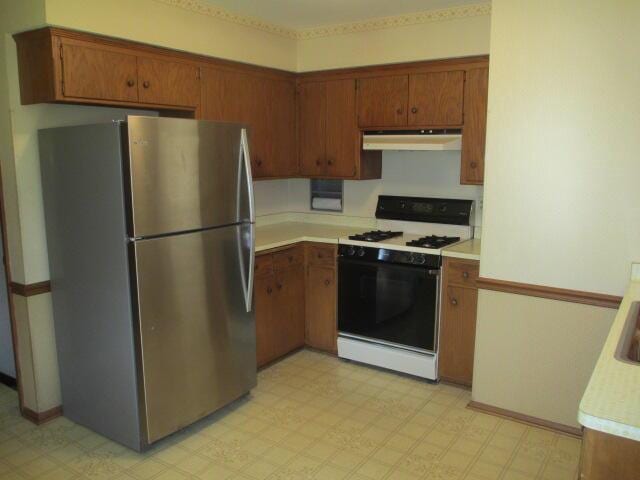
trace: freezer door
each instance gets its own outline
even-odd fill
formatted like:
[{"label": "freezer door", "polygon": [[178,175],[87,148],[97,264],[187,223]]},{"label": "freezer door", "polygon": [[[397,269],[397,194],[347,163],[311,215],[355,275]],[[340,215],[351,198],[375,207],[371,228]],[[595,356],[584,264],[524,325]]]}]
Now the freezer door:
[{"label": "freezer door", "polygon": [[126,175],[129,210],[129,233],[131,237],[145,237],[253,221],[253,195],[249,154],[246,129],[239,125],[185,119],[129,116],[125,127]]},{"label": "freezer door", "polygon": [[244,224],[132,242],[136,278],[137,316],[140,341],[144,413],[147,435],[147,443],[151,443],[207,415],[243,395],[256,385],[256,354],[255,319],[247,301],[247,257],[253,237],[253,224]]}]

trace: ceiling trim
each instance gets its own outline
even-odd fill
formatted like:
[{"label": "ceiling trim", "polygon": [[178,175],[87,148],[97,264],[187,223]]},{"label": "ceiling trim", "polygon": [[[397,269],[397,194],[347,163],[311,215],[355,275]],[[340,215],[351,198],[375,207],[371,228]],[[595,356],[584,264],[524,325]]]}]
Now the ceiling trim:
[{"label": "ceiling trim", "polygon": [[201,0],[154,0],[158,2],[230,22],[292,39],[301,40],[338,35],[363,32],[443,21],[480,16],[491,15],[491,3],[481,3],[434,10],[370,19],[366,20],[325,26],[300,29],[295,29],[271,23],[258,18],[231,12],[220,7],[216,7]]}]

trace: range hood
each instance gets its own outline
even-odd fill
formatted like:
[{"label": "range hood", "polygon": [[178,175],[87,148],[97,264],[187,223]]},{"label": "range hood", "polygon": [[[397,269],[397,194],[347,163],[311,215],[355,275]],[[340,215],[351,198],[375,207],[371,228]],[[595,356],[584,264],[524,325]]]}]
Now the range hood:
[{"label": "range hood", "polygon": [[413,130],[391,131],[366,131],[363,135],[363,150],[383,150],[406,151],[432,151],[461,150],[461,130],[457,129],[452,129],[448,130]]}]

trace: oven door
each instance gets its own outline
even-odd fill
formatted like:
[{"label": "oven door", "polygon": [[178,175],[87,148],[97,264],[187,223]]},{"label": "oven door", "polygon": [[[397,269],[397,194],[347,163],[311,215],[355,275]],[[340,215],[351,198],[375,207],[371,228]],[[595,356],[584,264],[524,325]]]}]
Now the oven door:
[{"label": "oven door", "polygon": [[420,351],[436,353],[437,348],[437,334],[439,311],[439,290],[440,270],[408,265],[372,262],[339,257],[339,268],[338,330],[341,335],[357,337]]}]

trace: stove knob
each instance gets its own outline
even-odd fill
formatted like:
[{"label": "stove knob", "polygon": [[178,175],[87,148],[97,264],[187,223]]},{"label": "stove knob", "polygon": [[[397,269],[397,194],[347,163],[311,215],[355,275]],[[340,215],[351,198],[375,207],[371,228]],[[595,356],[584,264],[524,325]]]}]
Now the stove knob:
[{"label": "stove knob", "polygon": [[363,257],[365,254],[365,249],[362,247],[358,249],[357,254],[359,257]]},{"label": "stove knob", "polygon": [[347,255],[352,256],[355,254],[355,248],[353,246],[349,246],[347,250]]},{"label": "stove knob", "polygon": [[414,259],[415,263],[420,264],[425,264],[426,262],[426,256],[423,254],[417,254],[415,258]]}]

